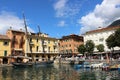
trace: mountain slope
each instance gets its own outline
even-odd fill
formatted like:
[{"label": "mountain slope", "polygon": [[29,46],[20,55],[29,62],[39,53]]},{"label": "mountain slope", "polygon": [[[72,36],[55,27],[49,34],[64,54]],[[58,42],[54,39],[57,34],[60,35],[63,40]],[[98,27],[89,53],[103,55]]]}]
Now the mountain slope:
[{"label": "mountain slope", "polygon": [[117,20],[110,24],[108,27],[120,26],[120,19],[118,20]]}]

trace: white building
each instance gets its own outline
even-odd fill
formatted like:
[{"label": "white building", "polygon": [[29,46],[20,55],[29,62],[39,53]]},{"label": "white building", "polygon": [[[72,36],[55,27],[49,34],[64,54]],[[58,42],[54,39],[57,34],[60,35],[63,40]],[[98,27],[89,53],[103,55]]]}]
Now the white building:
[{"label": "white building", "polygon": [[[84,43],[86,43],[86,41],[91,40],[95,43],[95,47],[96,46],[100,44],[103,44],[104,46],[105,53],[106,52],[110,51],[110,48],[109,50],[106,44],[106,40],[110,35],[114,33],[116,29],[120,28],[120,26],[118,26],[114,27],[116,26],[112,27],[100,28],[99,29],[86,32],[84,35]],[[120,50],[120,48],[116,47],[113,49],[118,50]],[[95,52],[99,51],[95,48],[94,51]]]}]

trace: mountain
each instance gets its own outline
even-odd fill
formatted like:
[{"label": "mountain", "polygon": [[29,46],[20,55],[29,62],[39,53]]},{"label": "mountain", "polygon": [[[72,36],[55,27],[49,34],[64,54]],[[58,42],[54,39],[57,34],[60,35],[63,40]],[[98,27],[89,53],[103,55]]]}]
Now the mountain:
[{"label": "mountain", "polygon": [[118,20],[117,20],[110,24],[108,27],[120,26],[120,19]]}]

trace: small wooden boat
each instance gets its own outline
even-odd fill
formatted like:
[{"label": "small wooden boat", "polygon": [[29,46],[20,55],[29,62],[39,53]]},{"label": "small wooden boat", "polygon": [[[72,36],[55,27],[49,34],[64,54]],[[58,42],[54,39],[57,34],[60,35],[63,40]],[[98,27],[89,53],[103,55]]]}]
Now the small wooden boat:
[{"label": "small wooden boat", "polygon": [[32,67],[33,65],[33,63],[24,63],[22,62],[20,63],[15,62],[11,64],[13,64],[13,67],[24,67],[22,68],[27,67]]},{"label": "small wooden boat", "polygon": [[118,70],[118,64],[117,64],[110,66],[110,68],[108,69],[113,70]]}]

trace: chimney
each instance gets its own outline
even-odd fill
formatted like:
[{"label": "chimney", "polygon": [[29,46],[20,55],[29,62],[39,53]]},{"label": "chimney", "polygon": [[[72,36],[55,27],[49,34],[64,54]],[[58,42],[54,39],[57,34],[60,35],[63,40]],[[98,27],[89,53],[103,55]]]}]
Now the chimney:
[{"label": "chimney", "polygon": [[10,30],[12,30],[12,27],[10,25]]},{"label": "chimney", "polygon": [[20,31],[22,31],[22,28],[20,28]]},{"label": "chimney", "polygon": [[98,29],[102,29],[103,28],[99,26]]}]

